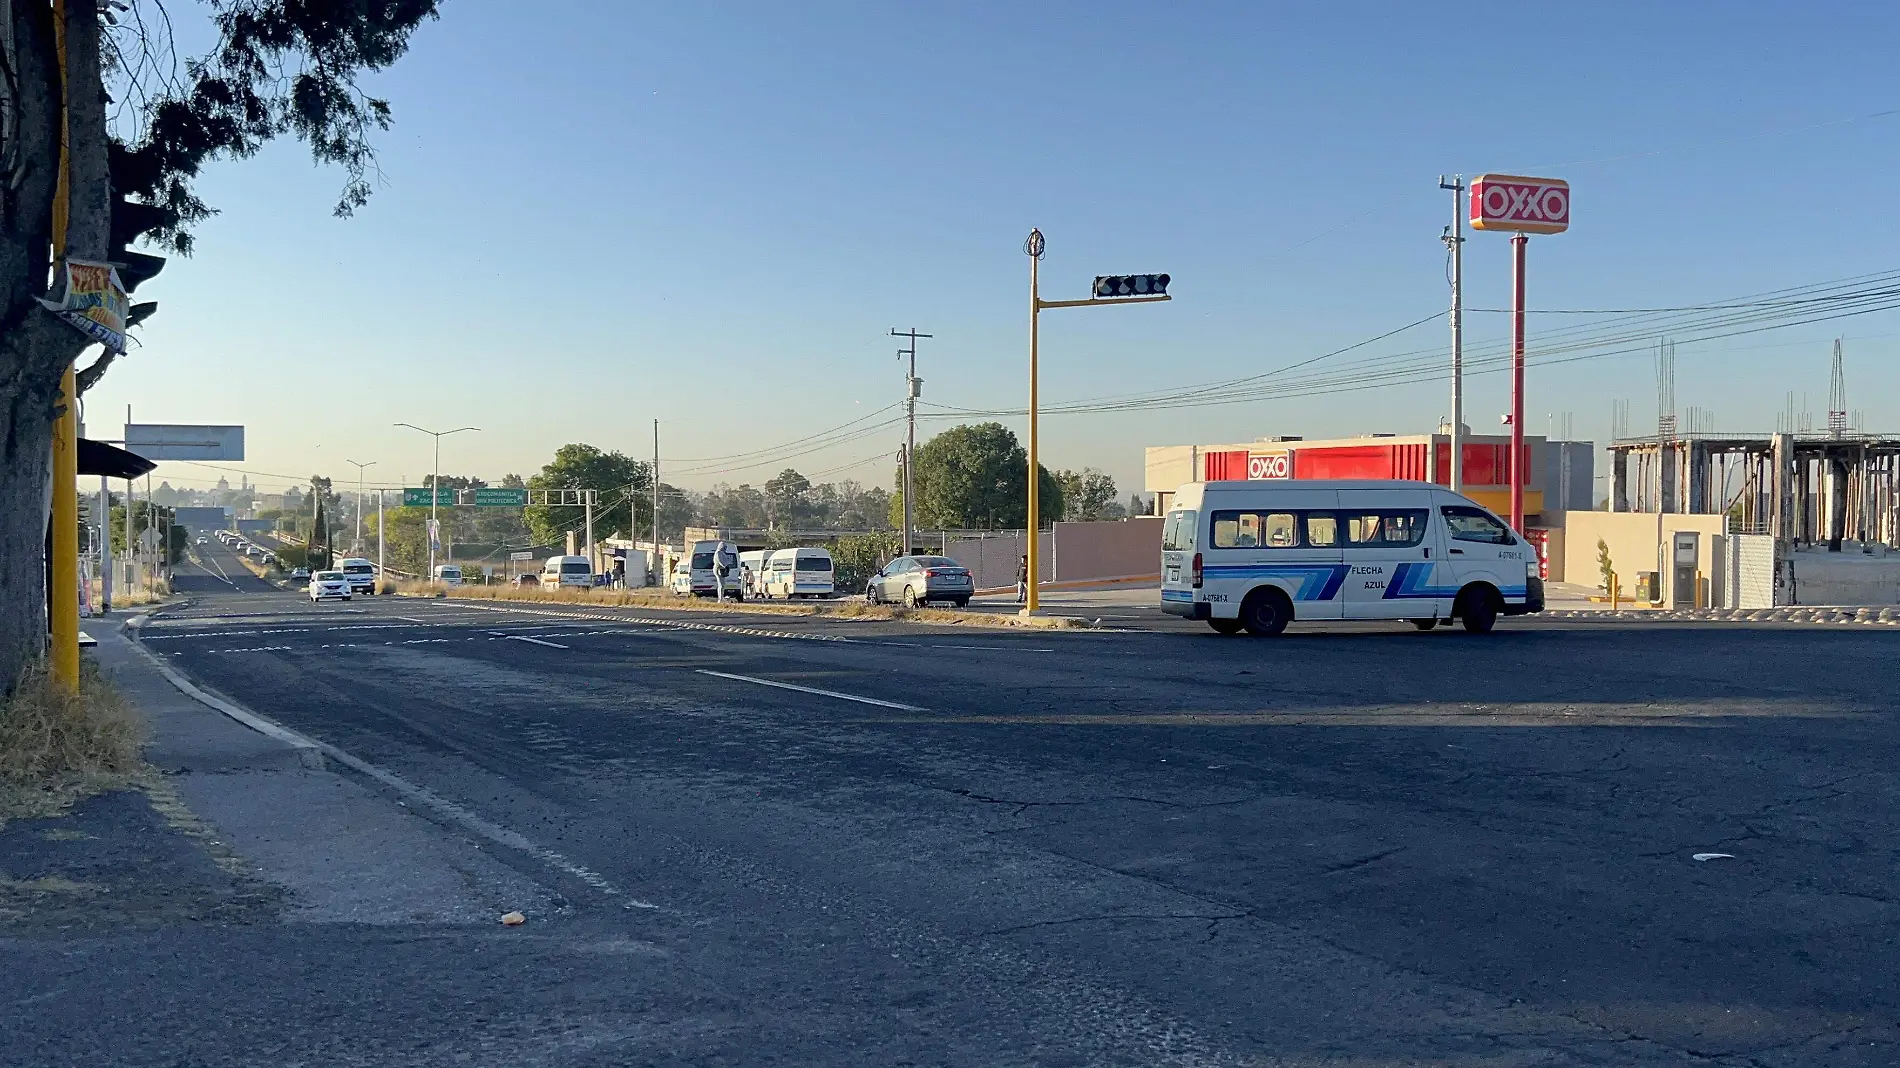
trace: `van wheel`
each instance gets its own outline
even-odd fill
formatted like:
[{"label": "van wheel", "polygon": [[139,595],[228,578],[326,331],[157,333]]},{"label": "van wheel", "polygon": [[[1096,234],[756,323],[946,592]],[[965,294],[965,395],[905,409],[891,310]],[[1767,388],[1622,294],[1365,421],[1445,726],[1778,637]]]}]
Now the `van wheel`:
[{"label": "van wheel", "polygon": [[1435,628],[1439,622],[1435,619],[1413,619],[1408,621],[1419,631],[1429,631]]},{"label": "van wheel", "polygon": [[1231,619],[1223,618],[1210,618],[1208,622],[1211,628],[1219,634],[1225,636],[1231,636],[1239,633],[1243,628],[1242,620],[1235,618]]},{"label": "van wheel", "polygon": [[1499,611],[1497,595],[1489,587],[1472,586],[1461,592],[1458,599],[1457,613],[1465,630],[1470,633],[1478,634],[1489,633],[1494,627]]},{"label": "van wheel", "polygon": [[1283,592],[1273,586],[1253,590],[1242,603],[1239,617],[1241,624],[1251,636],[1268,636],[1280,634],[1293,617],[1292,605]]}]

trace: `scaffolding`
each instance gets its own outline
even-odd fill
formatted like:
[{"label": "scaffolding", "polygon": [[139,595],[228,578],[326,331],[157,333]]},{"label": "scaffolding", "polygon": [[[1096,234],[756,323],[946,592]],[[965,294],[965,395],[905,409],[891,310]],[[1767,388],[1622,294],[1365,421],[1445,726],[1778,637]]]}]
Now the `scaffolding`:
[{"label": "scaffolding", "polygon": [[1678,433],[1674,427],[1660,427],[1656,436],[1622,437],[1611,443],[1611,511],[1656,513],[1729,514],[1732,532],[1771,534],[1788,547],[1823,544],[1837,552],[1845,542],[1900,548],[1900,437],[1859,432],[1832,424],[1825,433],[1726,434],[1702,432]]}]

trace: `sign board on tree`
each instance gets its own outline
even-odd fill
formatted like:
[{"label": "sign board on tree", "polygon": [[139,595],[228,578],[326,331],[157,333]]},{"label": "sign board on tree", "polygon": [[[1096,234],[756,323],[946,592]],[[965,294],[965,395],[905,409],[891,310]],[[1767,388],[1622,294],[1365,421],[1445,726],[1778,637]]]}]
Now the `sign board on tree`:
[{"label": "sign board on tree", "polygon": [[[405,487],[403,491],[403,503],[404,507],[428,506],[432,503],[430,489],[426,487]],[[433,503],[439,506],[454,506],[456,502],[454,489],[443,488],[436,491]]]},{"label": "sign board on tree", "polygon": [[39,298],[42,305],[113,353],[126,352],[126,322],[129,310],[129,299],[115,267],[109,263],[68,259],[60,264],[60,279],[63,283],[61,300],[55,301]]},{"label": "sign board on tree", "polygon": [[1272,479],[1291,479],[1293,470],[1293,459],[1291,451],[1278,451],[1274,452],[1250,454],[1248,458],[1247,478],[1251,480]]},{"label": "sign board on tree", "polygon": [[495,507],[525,507],[528,502],[528,491],[524,488],[476,488],[472,495],[472,504],[476,506]]},{"label": "sign board on tree", "polygon": [[1570,221],[1570,189],[1566,180],[1495,174],[1485,174],[1474,178],[1470,185],[1469,221],[1474,229],[1545,234],[1559,233],[1567,229]]},{"label": "sign board on tree", "polygon": [[126,424],[124,432],[124,448],[148,460],[221,461],[244,461],[244,426],[149,424]]}]

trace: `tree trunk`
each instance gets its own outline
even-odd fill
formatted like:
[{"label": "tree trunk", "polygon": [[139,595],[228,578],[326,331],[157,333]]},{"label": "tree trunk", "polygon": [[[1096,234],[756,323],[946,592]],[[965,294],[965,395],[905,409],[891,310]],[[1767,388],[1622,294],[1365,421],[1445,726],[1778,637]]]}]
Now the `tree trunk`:
[{"label": "tree trunk", "polygon": [[[12,64],[18,75],[17,123],[1,157],[7,170],[0,177],[0,694],[10,692],[24,664],[42,653],[47,632],[44,555],[47,527],[53,421],[62,401],[58,394],[59,377],[89,344],[84,335],[46,311],[33,299],[46,294],[49,278],[52,205],[58,169],[61,108],[58,64],[50,5],[14,3]],[[68,131],[74,192],[67,234],[72,256],[101,260],[106,253],[110,203],[98,16],[93,0],[68,0],[68,67],[72,77]]]}]

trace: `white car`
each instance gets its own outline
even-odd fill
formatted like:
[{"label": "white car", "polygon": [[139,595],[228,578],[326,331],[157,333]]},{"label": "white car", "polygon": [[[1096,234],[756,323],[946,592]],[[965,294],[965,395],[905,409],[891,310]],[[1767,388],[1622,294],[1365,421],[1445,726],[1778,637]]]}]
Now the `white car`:
[{"label": "white car", "polygon": [[314,603],[332,597],[347,601],[352,599],[351,585],[343,572],[334,570],[325,570],[313,573],[307,588],[310,600]]}]

